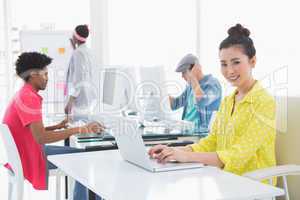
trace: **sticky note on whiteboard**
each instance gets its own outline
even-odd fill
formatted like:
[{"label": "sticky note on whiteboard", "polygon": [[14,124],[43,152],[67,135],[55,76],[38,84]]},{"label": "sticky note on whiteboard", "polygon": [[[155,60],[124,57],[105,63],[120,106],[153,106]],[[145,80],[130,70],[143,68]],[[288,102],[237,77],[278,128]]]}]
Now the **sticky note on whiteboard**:
[{"label": "sticky note on whiteboard", "polygon": [[64,47],[60,47],[62,48],[58,48],[58,52],[60,55],[64,55],[66,50]]},{"label": "sticky note on whiteboard", "polygon": [[42,47],[41,49],[41,53],[46,54],[48,54],[48,48],[46,47]]}]

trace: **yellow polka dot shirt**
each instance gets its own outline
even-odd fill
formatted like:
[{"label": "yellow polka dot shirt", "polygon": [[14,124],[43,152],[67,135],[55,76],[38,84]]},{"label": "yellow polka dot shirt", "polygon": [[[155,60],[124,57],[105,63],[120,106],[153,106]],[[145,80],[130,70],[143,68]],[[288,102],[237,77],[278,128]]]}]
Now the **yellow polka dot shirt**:
[{"label": "yellow polka dot shirt", "polygon": [[218,112],[211,131],[208,137],[202,139],[197,143],[190,146],[194,152],[216,152],[219,158],[224,164],[224,170],[240,175],[251,171],[276,165],[275,154],[275,137],[276,133],[275,126],[275,102],[272,96],[268,94],[266,90],[262,87],[260,83],[256,82],[254,86],[242,100],[236,103],[233,114],[232,111],[234,104],[235,92],[230,96],[225,97]]}]

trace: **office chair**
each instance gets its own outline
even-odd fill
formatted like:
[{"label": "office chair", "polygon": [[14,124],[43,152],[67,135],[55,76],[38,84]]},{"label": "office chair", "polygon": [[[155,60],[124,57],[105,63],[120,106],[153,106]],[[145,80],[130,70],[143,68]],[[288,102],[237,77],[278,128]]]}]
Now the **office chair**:
[{"label": "office chair", "polygon": [[[23,198],[24,186],[24,179],[23,170],[20,157],[16,145],[9,129],[6,124],[0,124],[0,134],[2,138],[4,145],[6,151],[7,163],[10,163],[11,169],[7,169],[8,171],[8,177],[9,181],[8,190],[8,200],[22,200]],[[61,182],[61,177],[62,173],[57,169],[53,170],[49,170],[49,176],[56,176],[56,200],[60,200]]]},{"label": "office chair", "polygon": [[[283,188],[285,192],[285,200],[290,200],[288,189],[287,178],[287,176],[298,175],[300,175],[300,165],[280,165],[278,166],[273,167],[257,170],[256,170],[252,172],[245,173],[243,176],[250,178],[254,180],[260,181],[265,180],[269,180],[269,183],[272,184],[273,177],[282,177],[283,183]],[[274,200],[276,199],[274,198],[273,198]]]},{"label": "office chair", "polygon": [[[276,148],[276,159],[279,166],[258,170],[244,174],[244,176],[260,181],[264,179],[268,179],[271,180],[271,177],[282,177],[282,186],[285,191],[285,200],[290,200],[290,195],[292,199],[299,199],[299,178],[294,175],[300,175],[299,142],[299,119],[300,115],[299,111],[300,99],[299,97],[275,96],[276,102],[276,126],[277,130],[276,143],[275,150]],[[289,185],[290,191],[288,190],[287,177],[288,175]]]}]

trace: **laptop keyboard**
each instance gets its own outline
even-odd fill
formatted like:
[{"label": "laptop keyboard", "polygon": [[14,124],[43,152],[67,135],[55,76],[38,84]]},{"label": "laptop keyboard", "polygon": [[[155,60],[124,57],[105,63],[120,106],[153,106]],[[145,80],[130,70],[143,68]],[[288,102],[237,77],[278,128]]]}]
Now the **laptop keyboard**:
[{"label": "laptop keyboard", "polygon": [[160,163],[158,163],[156,159],[150,159],[151,161],[151,165],[152,163],[153,167],[158,168],[168,167],[169,169],[169,167],[178,166],[179,162],[175,161],[172,161],[164,164]]}]

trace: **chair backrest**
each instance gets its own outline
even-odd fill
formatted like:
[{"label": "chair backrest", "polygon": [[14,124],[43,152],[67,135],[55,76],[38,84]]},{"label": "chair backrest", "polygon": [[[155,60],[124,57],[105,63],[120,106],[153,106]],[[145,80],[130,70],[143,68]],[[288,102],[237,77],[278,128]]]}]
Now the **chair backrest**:
[{"label": "chair backrest", "polygon": [[[300,97],[276,97],[277,109],[277,125],[276,148],[276,154],[277,164],[280,165],[293,164],[300,165],[300,155],[299,157],[300,151],[299,145],[300,137]],[[291,199],[300,199],[300,189],[299,191],[300,184],[300,180],[299,176],[291,176],[287,178],[288,180],[288,186]]]},{"label": "chair backrest", "polygon": [[3,141],[6,152],[7,161],[9,164],[12,170],[13,171],[9,170],[9,180],[11,185],[12,183],[13,187],[13,194],[11,194],[15,197],[11,199],[18,199],[18,200],[22,199],[23,193],[23,187],[24,181],[23,170],[22,165],[17,147],[14,141],[14,139],[7,125],[3,124],[0,124],[0,134]]}]

